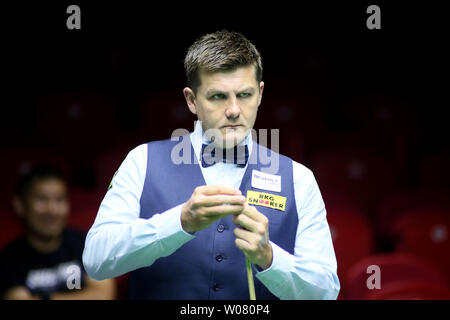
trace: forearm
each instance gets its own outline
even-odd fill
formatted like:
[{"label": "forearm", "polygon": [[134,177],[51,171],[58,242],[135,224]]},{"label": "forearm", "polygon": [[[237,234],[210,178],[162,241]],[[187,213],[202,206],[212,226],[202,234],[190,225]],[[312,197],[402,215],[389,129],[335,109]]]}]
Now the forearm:
[{"label": "forearm", "polygon": [[130,271],[143,267],[150,266],[159,258],[170,255],[185,243],[195,237],[182,230],[180,218],[181,210],[181,205],[161,214],[157,214],[149,219],[138,219],[128,222],[113,221],[94,225],[89,232],[86,241],[85,249],[83,255],[83,263],[88,274],[94,279],[99,280],[115,277]]},{"label": "forearm", "polygon": [[335,270],[332,270],[325,265],[316,262],[303,256],[298,256],[290,254],[271,242],[273,249],[273,263],[269,268],[256,274],[256,276],[274,295],[283,300],[312,299],[318,300],[321,299],[336,299],[339,292],[339,282],[337,278]]},{"label": "forearm", "polygon": [[23,285],[18,285],[9,289],[0,296],[1,301],[2,300],[40,300],[40,296],[31,293],[28,288],[27,288]]},{"label": "forearm", "polygon": [[114,299],[114,296],[110,295],[106,296],[95,291],[95,290],[94,290],[85,289],[81,290],[62,292],[57,292],[50,295],[49,299],[52,300],[109,300]]}]

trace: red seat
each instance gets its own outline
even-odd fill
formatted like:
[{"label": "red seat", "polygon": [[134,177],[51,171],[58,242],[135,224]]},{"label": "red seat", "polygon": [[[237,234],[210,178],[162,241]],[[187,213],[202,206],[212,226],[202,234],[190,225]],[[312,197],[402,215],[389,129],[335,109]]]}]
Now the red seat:
[{"label": "red seat", "polygon": [[39,97],[36,102],[35,111],[36,116],[34,125],[37,133],[40,139],[72,156],[78,155],[80,151],[97,150],[104,147],[112,140],[110,135],[116,135],[119,128],[117,124],[116,110],[116,106],[112,97],[106,94],[81,90],[50,94]]},{"label": "red seat", "polygon": [[378,205],[374,219],[377,234],[385,238],[390,238],[394,235],[392,233],[393,231],[392,226],[397,217],[412,210],[427,210],[440,211],[446,208],[450,208],[450,198],[447,191],[442,189],[424,188],[420,188],[416,189],[400,189],[393,192],[380,200],[380,204]]},{"label": "red seat", "polygon": [[412,210],[404,213],[395,220],[392,227],[395,240],[395,251],[409,252],[428,259],[439,265],[450,275],[450,207],[449,209],[440,211],[431,209]]},{"label": "red seat", "polygon": [[1,232],[0,233],[0,251],[9,243],[20,236],[24,235],[24,228],[22,223],[19,218],[10,212],[4,213],[6,212],[1,212],[0,217]]},{"label": "red seat", "polygon": [[449,193],[450,170],[449,166],[450,160],[450,150],[440,150],[440,151],[425,155],[421,158],[419,168],[419,176],[421,184],[436,188],[443,188],[447,189],[447,193]]},{"label": "red seat", "polygon": [[396,152],[395,159],[400,160],[407,156],[408,140],[412,138],[417,138],[421,131],[420,120],[420,113],[406,101],[384,93],[371,92],[367,94],[352,97],[341,105],[341,112],[349,124],[357,127],[361,137],[364,139],[366,144],[376,145],[382,148]]},{"label": "red seat", "polygon": [[[182,128],[190,131],[194,131],[194,122],[196,118],[189,110],[184,97],[182,90],[177,88],[171,89],[161,90],[157,92],[152,92],[139,103],[139,111],[141,115],[142,122],[140,125],[138,132],[140,137],[142,137],[144,141],[148,141],[162,139],[167,139],[175,129]],[[160,121],[161,116],[169,120],[171,126],[167,126],[164,122]]]},{"label": "red seat", "polygon": [[[327,218],[330,228],[338,266],[337,270],[339,279],[345,279],[348,269],[355,263],[365,257],[369,256],[373,250],[374,242],[372,229],[368,220],[362,213],[351,209],[336,209],[327,207]],[[345,295],[343,287],[339,296],[341,297]]]},{"label": "red seat", "polygon": [[348,198],[354,199],[360,207],[364,208],[365,212],[371,212],[379,199],[389,192],[394,185],[395,181],[393,169],[387,156],[380,154],[377,150],[368,148],[356,147],[342,145],[341,147],[334,147],[329,149],[323,150],[315,155],[311,160],[310,167],[314,173],[325,199],[329,193],[341,192]]},{"label": "red seat", "polygon": [[268,129],[269,134],[271,129],[279,129],[279,152],[301,163],[305,163],[309,154],[317,145],[321,145],[322,141],[326,140],[326,134],[328,129],[325,125],[324,117],[325,103],[320,95],[307,95],[305,91],[291,90],[289,83],[284,83],[280,82],[279,87],[265,87],[258,117],[255,124],[255,129]]},{"label": "red seat", "polygon": [[115,173],[119,168],[121,164],[125,159],[128,153],[136,146],[132,145],[124,144],[126,145],[119,145],[110,150],[104,152],[98,155],[94,160],[93,166],[95,171],[96,179],[96,192],[103,197],[106,192],[109,185]]},{"label": "red seat", "polygon": [[[425,281],[428,283],[434,283],[438,285],[448,285],[448,278],[440,268],[428,261],[413,255],[401,253],[388,253],[386,254],[376,254],[363,259],[354,264],[349,270],[345,279],[342,281],[345,293],[345,299],[363,300],[371,298],[375,291],[384,291],[385,287],[388,290],[397,283],[412,283],[418,281]],[[374,272],[370,269],[368,271],[369,266],[375,266],[379,267],[380,273],[380,288],[368,289],[368,283],[373,279],[368,279],[374,276]]]},{"label": "red seat", "polygon": [[89,230],[93,223],[97,214],[100,204],[103,198],[103,194],[100,194],[93,191],[79,188],[70,190],[70,197],[71,209],[68,221],[68,225],[85,231]]},{"label": "red seat", "polygon": [[340,110],[341,122],[346,124],[347,128],[353,128],[354,131],[349,133],[355,138],[359,140],[362,145],[368,145],[373,146],[390,154],[389,158],[389,162],[395,169],[395,174],[400,181],[404,181],[410,177],[410,169],[411,159],[417,150],[415,150],[416,145],[410,142],[423,140],[423,128],[420,117],[420,112],[405,99],[382,92],[373,91],[360,95],[352,95],[349,99],[338,106]]},{"label": "red seat", "polygon": [[367,299],[372,300],[450,300],[450,289],[449,285],[436,283],[432,281],[407,281],[399,281],[385,285],[382,290],[373,290],[368,294]]}]

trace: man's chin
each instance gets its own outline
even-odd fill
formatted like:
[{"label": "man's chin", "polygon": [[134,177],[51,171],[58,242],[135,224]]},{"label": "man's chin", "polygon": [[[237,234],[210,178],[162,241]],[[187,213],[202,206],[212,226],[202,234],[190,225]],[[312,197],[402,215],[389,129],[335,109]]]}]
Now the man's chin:
[{"label": "man's chin", "polygon": [[222,129],[213,129],[209,130],[207,135],[213,142],[216,146],[222,149],[226,149],[233,148],[237,145],[241,143],[245,140],[248,131],[241,128],[224,130]]},{"label": "man's chin", "polygon": [[45,227],[41,226],[37,228],[33,228],[33,229],[29,231],[32,232],[35,236],[39,238],[43,241],[48,241],[61,236],[63,232],[64,228],[64,226],[60,225],[48,225]]},{"label": "man's chin", "polygon": [[228,149],[233,148],[245,140],[245,136],[244,134],[241,134],[237,135],[225,136],[223,140],[218,143],[216,143],[216,145],[223,149]]}]

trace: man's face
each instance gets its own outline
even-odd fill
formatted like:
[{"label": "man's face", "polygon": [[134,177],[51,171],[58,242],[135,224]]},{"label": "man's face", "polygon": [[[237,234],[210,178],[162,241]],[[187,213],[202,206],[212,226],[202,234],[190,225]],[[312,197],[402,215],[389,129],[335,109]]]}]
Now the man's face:
[{"label": "man's face", "polygon": [[65,227],[69,211],[69,205],[66,186],[64,182],[58,179],[48,178],[50,179],[35,180],[32,184],[31,189],[22,203],[23,210],[22,215],[25,221],[28,231],[42,238],[47,239],[59,236]]},{"label": "man's face", "polygon": [[230,72],[210,72],[200,71],[200,85],[195,96],[190,88],[186,88],[184,91],[190,110],[197,115],[205,132],[209,129],[218,129],[223,140],[217,139],[213,143],[223,148],[233,147],[243,141],[253,127],[256,119],[257,111],[261,101],[264,84],[263,82],[258,83],[255,74],[255,66],[251,65],[240,67]]}]

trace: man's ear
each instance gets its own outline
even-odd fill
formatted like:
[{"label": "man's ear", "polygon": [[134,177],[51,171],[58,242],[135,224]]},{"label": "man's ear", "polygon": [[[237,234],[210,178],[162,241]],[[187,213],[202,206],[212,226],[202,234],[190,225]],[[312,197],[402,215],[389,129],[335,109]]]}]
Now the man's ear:
[{"label": "man's ear", "polygon": [[259,87],[259,91],[258,106],[258,108],[261,103],[262,99],[262,98],[264,87],[264,82],[262,81],[260,81]]},{"label": "man's ear", "polygon": [[12,202],[13,207],[17,215],[21,218],[25,217],[24,216],[25,209],[23,201],[16,195],[13,199]]},{"label": "man's ear", "polygon": [[194,91],[191,88],[187,87],[183,89],[183,93],[190,111],[194,114],[197,114],[196,107],[196,99]]}]

